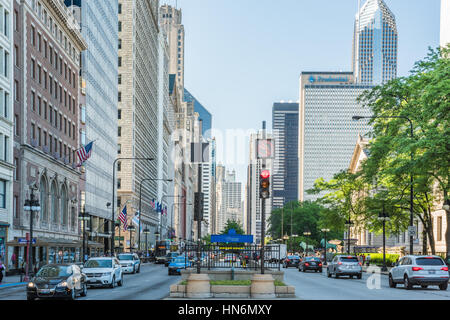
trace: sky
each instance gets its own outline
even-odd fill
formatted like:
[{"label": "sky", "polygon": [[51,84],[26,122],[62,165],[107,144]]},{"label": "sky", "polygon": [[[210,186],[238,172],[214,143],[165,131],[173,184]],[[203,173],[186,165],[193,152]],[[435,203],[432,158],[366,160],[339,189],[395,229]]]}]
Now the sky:
[{"label": "sky", "polygon": [[[228,169],[236,169],[237,180],[245,183],[248,158],[248,142],[241,138],[240,144],[247,147],[238,149],[235,156],[230,158],[230,139],[226,139],[225,130],[260,130],[263,120],[267,121],[267,127],[271,129],[272,107],[274,102],[299,100],[299,76],[302,71],[351,71],[351,62],[354,21],[358,6],[358,0],[177,0],[178,7],[182,9],[185,32],[185,86],[213,115],[213,127],[218,130],[218,162],[224,163]],[[399,33],[398,56],[398,76],[407,76],[416,61],[426,56],[429,46],[436,48],[439,44],[440,0],[384,0],[395,16]],[[175,4],[176,0],[161,0],[161,3]]]}]

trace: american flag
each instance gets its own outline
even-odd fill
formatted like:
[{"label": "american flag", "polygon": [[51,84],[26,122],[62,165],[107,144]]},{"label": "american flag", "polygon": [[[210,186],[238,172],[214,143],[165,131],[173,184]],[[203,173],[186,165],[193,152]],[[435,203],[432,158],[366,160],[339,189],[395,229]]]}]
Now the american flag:
[{"label": "american flag", "polygon": [[153,199],[151,203],[152,208],[155,209],[155,199]]},{"label": "american flag", "polygon": [[119,216],[119,220],[123,223],[124,227],[123,226],[124,231],[127,231],[127,211],[126,204],[125,206],[121,212]]},{"label": "american flag", "polygon": [[77,150],[77,154],[78,158],[79,161],[77,166],[79,167],[83,166],[81,165],[90,158],[92,152],[92,148],[94,141],[91,142],[85,146]]}]

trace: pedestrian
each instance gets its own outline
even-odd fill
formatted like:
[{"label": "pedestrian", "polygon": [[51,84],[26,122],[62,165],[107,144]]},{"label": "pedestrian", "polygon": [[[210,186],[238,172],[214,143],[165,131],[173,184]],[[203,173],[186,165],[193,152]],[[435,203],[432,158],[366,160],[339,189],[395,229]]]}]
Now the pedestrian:
[{"label": "pedestrian", "polygon": [[371,257],[369,253],[366,259],[367,262],[367,266],[371,265],[370,264]]},{"label": "pedestrian", "polygon": [[3,264],[3,260],[1,254],[0,257],[0,285],[3,279],[3,273],[5,269],[4,265]]},{"label": "pedestrian", "polygon": [[14,252],[13,253],[11,257],[11,261],[13,268],[16,268],[16,256]]},{"label": "pedestrian", "polygon": [[366,258],[364,254],[362,254],[363,264],[364,266],[365,260]]}]

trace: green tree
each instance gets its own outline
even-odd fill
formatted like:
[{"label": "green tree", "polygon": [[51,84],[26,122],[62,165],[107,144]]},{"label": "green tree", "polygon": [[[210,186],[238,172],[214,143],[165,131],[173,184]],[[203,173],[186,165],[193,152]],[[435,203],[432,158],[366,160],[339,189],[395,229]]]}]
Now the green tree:
[{"label": "green tree", "polygon": [[[421,221],[425,229],[424,248],[426,252],[427,238],[434,254],[434,239],[431,213],[435,210],[434,201],[440,201],[439,210],[445,203],[450,204],[449,196],[450,184],[450,122],[450,61],[447,57],[450,53],[450,45],[446,48],[431,50],[426,58],[416,63],[410,76],[397,78],[383,85],[377,86],[360,97],[360,101],[372,110],[375,118],[371,122],[373,126],[373,140],[369,143],[370,156],[363,165],[363,172],[366,182],[374,180],[383,181],[389,190],[389,198],[397,200],[391,206],[392,212],[401,213],[397,225],[407,227],[400,217],[408,220],[410,175],[414,176],[414,216]],[[447,255],[450,255],[450,228],[446,230]],[[413,138],[410,133],[410,124],[407,118],[411,120],[413,125]],[[446,208],[447,221],[450,221],[450,209]]]},{"label": "green tree", "polygon": [[[283,208],[273,209],[268,222],[268,233],[275,239],[281,242],[284,235],[290,236],[286,243],[291,250],[299,249],[299,242],[305,242],[316,247],[320,247],[320,240],[324,237],[320,229],[326,227],[331,230],[327,235],[328,240],[335,237],[342,238],[342,231],[335,227],[327,220],[323,218],[327,216],[328,210],[319,203],[311,201],[300,202],[294,201],[286,204]],[[311,231],[311,236],[305,237],[302,233],[306,231]]]},{"label": "green tree", "polygon": [[236,232],[236,234],[244,235],[245,233],[241,224],[237,221],[232,220],[228,219],[224,229],[220,234],[222,235],[230,233],[229,232],[229,230],[234,229]]}]

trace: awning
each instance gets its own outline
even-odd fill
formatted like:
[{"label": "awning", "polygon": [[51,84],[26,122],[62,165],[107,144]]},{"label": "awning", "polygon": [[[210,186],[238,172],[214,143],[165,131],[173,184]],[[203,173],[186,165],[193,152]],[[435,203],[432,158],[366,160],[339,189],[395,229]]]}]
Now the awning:
[{"label": "awning", "polygon": [[[39,246],[43,246],[68,247],[81,247],[82,245],[82,241],[80,240],[60,239],[52,238],[38,237],[35,244],[33,244],[34,247]],[[5,244],[8,246],[25,246],[28,244],[24,243],[19,243],[17,238],[15,239],[10,241]],[[91,247],[104,247],[104,245],[96,242],[90,241],[89,242],[88,246]]]},{"label": "awning", "polygon": [[4,221],[0,221],[0,227],[8,227],[11,225],[9,223]]}]

